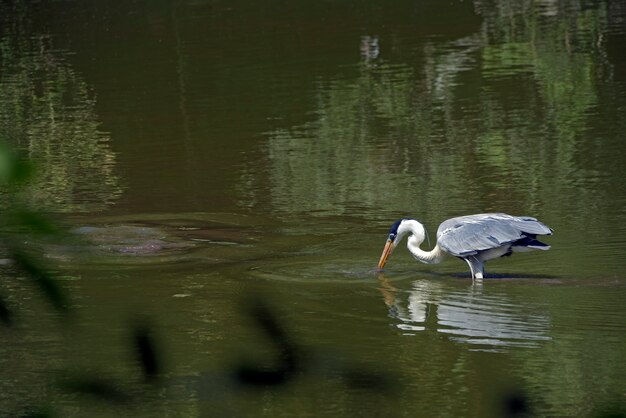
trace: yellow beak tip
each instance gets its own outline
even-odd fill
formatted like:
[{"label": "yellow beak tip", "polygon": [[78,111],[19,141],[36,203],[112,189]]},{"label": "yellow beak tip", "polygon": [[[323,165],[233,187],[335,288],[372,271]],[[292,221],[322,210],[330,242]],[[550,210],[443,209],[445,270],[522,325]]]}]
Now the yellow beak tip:
[{"label": "yellow beak tip", "polygon": [[393,243],[391,240],[387,240],[386,244],[381,255],[377,268],[378,270],[382,270],[382,269],[386,263],[388,258],[390,255],[394,247],[393,248]]}]

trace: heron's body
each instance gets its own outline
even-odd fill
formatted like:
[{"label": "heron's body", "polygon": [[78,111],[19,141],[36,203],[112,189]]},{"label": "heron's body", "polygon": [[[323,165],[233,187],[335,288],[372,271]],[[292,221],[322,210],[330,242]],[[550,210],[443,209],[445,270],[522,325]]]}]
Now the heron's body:
[{"label": "heron's body", "polygon": [[544,224],[534,218],[523,216],[519,217],[500,213],[487,213],[452,218],[445,221],[439,226],[437,233],[437,243],[431,251],[425,251],[420,248],[425,236],[424,226],[414,219],[403,219],[393,224],[390,231],[388,240],[378,265],[379,269],[383,267],[392,251],[405,234],[410,234],[407,243],[408,249],[417,260],[426,263],[438,263],[448,254],[461,258],[468,263],[473,278],[481,279],[484,274],[484,262],[492,259],[510,255],[514,252],[529,251],[535,249],[547,250],[551,247],[535,239],[539,235],[550,235],[553,231]]}]

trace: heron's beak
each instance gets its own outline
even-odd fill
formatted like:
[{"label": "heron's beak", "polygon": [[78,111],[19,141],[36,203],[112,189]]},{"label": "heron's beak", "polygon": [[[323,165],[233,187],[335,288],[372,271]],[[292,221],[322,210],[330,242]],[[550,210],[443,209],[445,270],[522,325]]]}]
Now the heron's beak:
[{"label": "heron's beak", "polygon": [[386,243],[379,261],[377,269],[382,269],[386,263],[394,248],[393,241],[389,238]]}]

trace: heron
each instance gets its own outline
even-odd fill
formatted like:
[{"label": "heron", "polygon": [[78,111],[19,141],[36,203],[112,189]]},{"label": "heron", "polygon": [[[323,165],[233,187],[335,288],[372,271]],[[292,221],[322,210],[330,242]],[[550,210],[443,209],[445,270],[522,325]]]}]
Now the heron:
[{"label": "heron", "polygon": [[551,235],[553,230],[535,218],[526,216],[514,216],[503,213],[485,213],[457,217],[446,220],[439,227],[437,233],[437,243],[431,251],[424,251],[420,247],[426,236],[426,232],[423,225],[415,219],[405,218],[397,221],[391,226],[387,240],[378,264],[378,270],[383,268],[392,252],[406,234],[410,234],[407,241],[407,246],[414,258],[423,263],[432,264],[441,262],[447,254],[460,258],[468,264],[473,279],[482,279],[484,275],[484,263],[489,260],[505,256],[509,256],[514,252],[523,252],[533,250],[549,250],[550,246],[535,239],[539,235]]}]

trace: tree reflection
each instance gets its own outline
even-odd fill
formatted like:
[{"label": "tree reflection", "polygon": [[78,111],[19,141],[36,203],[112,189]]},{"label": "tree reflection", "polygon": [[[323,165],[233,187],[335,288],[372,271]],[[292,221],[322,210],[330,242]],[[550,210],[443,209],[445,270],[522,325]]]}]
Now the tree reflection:
[{"label": "tree reflection", "polygon": [[[354,208],[381,213],[381,208],[422,213],[437,207],[437,221],[449,214],[473,210],[516,210],[551,205],[545,199],[557,190],[566,195],[592,199],[609,192],[598,172],[603,163],[600,154],[582,155],[580,150],[593,149],[594,138],[585,134],[598,102],[598,77],[607,72],[602,33],[606,24],[605,5],[583,10],[574,1],[569,7],[529,2],[493,2],[475,1],[475,9],[484,19],[480,32],[449,42],[422,40],[420,61],[415,65],[384,60],[384,44],[376,42],[377,52],[374,58],[364,53],[354,76],[319,81],[316,88],[317,101],[312,120],[301,125],[280,127],[268,132],[267,153],[269,161],[269,204],[275,211],[287,213],[318,212],[329,214],[353,212]],[[587,210],[576,202],[560,202],[558,210],[584,216]],[[372,43],[369,37],[362,37],[360,50]]]},{"label": "tree reflection", "polygon": [[0,34],[0,136],[9,141],[36,163],[38,170],[37,174],[24,194],[25,199],[39,208],[59,212],[89,211],[102,209],[117,199],[121,193],[118,177],[114,174],[115,156],[109,145],[109,135],[101,130],[95,110],[95,98],[82,77],[74,71],[67,58],[69,52],[56,49],[52,38],[39,32],[33,27],[28,14],[28,7],[21,2],[4,6],[16,8],[7,14],[15,18],[9,24],[3,25]]}]

